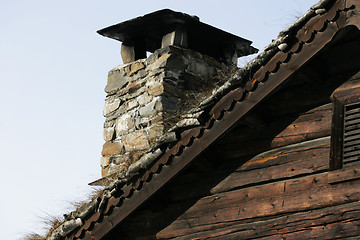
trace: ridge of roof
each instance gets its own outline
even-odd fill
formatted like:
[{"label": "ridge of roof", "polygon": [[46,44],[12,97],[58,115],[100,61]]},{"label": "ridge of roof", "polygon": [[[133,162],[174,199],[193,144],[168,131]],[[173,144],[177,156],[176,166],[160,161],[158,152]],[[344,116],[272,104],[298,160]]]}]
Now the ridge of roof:
[{"label": "ridge of roof", "polygon": [[[259,83],[266,80],[269,74],[277,71],[280,63],[288,61],[290,52],[300,52],[304,44],[308,42],[312,42],[311,38],[312,34],[306,39],[297,39],[303,36],[299,33],[307,22],[316,17],[321,18],[325,15],[329,15],[324,18],[323,25],[316,26],[316,29],[307,29],[313,33],[327,27],[327,22],[336,21],[336,16],[339,11],[345,11],[349,9],[344,6],[338,6],[338,8],[332,8],[335,3],[340,3],[343,1],[327,0],[323,0],[310,8],[310,10],[293,24],[279,34],[277,39],[268,45],[258,56],[236,72],[227,82],[215,91],[211,96],[189,112],[188,117],[189,121],[175,126],[165,134],[157,147],[151,149],[136,162],[131,165],[126,172],[121,173],[121,175],[107,186],[102,194],[90,202],[85,204],[75,211],[67,215],[64,223],[59,227],[52,231],[47,239],[52,240],[63,239],[72,232],[71,239],[76,239],[83,238],[86,231],[94,226],[94,222],[105,220],[103,215],[111,215],[115,207],[119,207],[125,199],[131,198],[134,194],[142,194],[141,191],[133,192],[141,189],[144,183],[149,181],[153,178],[155,173],[158,174],[164,171],[163,167],[169,165],[173,160],[171,156],[181,156],[183,151],[190,151],[184,146],[191,146],[195,140],[200,138],[213,127],[215,121],[223,119],[224,111],[233,107],[233,101],[235,100],[239,102],[244,100],[247,92],[255,91]],[[206,112],[210,117],[205,121],[198,119]],[[201,125],[197,124],[201,120]],[[191,124],[196,121],[196,125]],[[164,169],[169,172],[169,168]]]}]

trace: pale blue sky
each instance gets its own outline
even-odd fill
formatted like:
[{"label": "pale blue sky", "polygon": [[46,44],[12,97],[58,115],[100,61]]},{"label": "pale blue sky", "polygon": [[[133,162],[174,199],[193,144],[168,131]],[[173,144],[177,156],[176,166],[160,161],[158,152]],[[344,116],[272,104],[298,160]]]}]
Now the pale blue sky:
[{"label": "pale blue sky", "polygon": [[86,184],[100,177],[99,159],[103,142],[102,133],[103,118],[102,113],[105,95],[104,90],[108,71],[121,63],[119,42],[96,35],[96,30],[160,9],[167,8],[199,16],[201,21],[217,27],[253,41],[253,46],[262,49],[283,30],[309,9],[317,0],[271,0],[233,1],[228,0],[216,1],[147,1],[143,0],[131,1],[95,1],[3,0],[0,3],[0,107],[1,111],[0,126],[0,141],[1,171],[0,178],[1,196],[0,200],[2,239],[12,240],[19,239],[28,232],[41,232],[42,225],[40,218],[48,214],[58,216],[72,209],[69,203],[85,198],[91,189]]}]

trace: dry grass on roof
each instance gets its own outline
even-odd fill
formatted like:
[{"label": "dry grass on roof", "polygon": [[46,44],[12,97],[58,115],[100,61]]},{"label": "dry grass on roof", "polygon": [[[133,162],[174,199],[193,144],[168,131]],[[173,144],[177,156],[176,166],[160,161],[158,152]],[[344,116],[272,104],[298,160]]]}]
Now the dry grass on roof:
[{"label": "dry grass on roof", "polygon": [[37,233],[31,233],[27,234],[24,238],[24,240],[44,240],[48,237],[49,237],[52,231],[61,225],[64,221],[64,217],[59,217],[53,216],[49,214],[45,214],[45,216],[41,216],[40,218],[40,222],[43,224],[43,228],[46,233],[46,235],[41,235]]},{"label": "dry grass on roof", "polygon": [[[51,236],[52,232],[60,226],[65,222],[65,217],[63,216],[56,216],[46,213],[45,212],[44,216],[38,217],[40,218],[40,222],[42,223],[45,234],[31,233],[26,234],[23,239],[26,240],[44,240]],[[69,208],[76,209],[75,211],[85,204],[89,202],[102,195],[105,189],[101,188],[94,188],[89,194],[86,199],[81,201],[69,202]]]},{"label": "dry grass on roof", "polygon": [[45,239],[45,237],[35,233],[31,233],[31,234],[26,235],[24,239],[27,240],[41,240]]}]

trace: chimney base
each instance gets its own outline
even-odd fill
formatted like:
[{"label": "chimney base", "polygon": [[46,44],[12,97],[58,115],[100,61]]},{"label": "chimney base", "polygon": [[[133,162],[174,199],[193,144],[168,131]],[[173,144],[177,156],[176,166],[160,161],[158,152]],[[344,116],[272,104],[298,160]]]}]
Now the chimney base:
[{"label": "chimney base", "polygon": [[234,65],[221,62],[192,50],[169,46],[156,51],[146,59],[142,59],[126,64],[118,66],[109,72],[107,85],[105,89],[108,95],[105,100],[104,114],[106,118],[104,126],[104,138],[106,142],[103,147],[101,163],[103,177],[111,174],[125,172],[130,165],[136,161],[144,154],[159,143],[159,139],[172,127],[183,119],[185,114],[211,95],[213,90],[221,86],[233,71],[238,68]]}]

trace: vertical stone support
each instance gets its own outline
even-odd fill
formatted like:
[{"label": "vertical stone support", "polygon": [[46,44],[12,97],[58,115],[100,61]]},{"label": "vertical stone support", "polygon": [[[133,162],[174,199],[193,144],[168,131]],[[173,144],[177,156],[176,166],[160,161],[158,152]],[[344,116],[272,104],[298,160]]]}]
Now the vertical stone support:
[{"label": "vertical stone support", "polygon": [[163,35],[161,46],[162,48],[173,45],[174,46],[182,47],[183,48],[187,48],[188,46],[188,44],[187,31],[183,29],[177,29],[174,31],[169,33],[164,36]]},{"label": "vertical stone support", "polygon": [[135,51],[134,46],[128,46],[123,43],[122,42],[121,49],[121,56],[124,64],[132,62],[136,60],[135,55]]},{"label": "vertical stone support", "polygon": [[146,58],[146,49],[145,44],[144,42],[139,40],[129,44],[122,43],[121,48],[121,56],[124,64],[133,62],[134,61],[140,59]]},{"label": "vertical stone support", "polygon": [[227,63],[237,65],[238,57],[236,49],[229,46],[230,47],[224,47],[223,50],[223,54],[224,58]]},{"label": "vertical stone support", "polygon": [[[173,126],[180,121],[187,112],[209,96],[214,89],[222,85],[227,78],[223,76],[234,70],[234,66],[221,63],[212,58],[187,49],[170,46],[157,50],[146,59],[141,59],[116,67],[109,72],[107,84],[105,90],[107,94],[105,101],[104,114],[106,119],[104,125],[104,137],[105,143],[103,147],[101,161],[102,173],[104,177],[113,173],[118,173],[127,169],[129,165],[136,161],[147,151],[156,145],[158,140]],[[169,35],[173,44],[176,40],[176,31],[175,36]],[[125,51],[130,51],[130,59],[134,56],[130,47]]]}]

